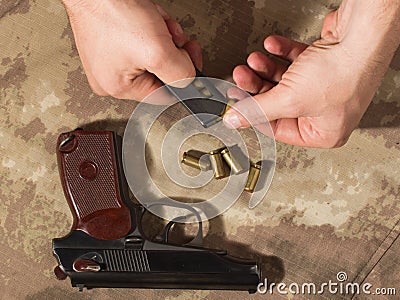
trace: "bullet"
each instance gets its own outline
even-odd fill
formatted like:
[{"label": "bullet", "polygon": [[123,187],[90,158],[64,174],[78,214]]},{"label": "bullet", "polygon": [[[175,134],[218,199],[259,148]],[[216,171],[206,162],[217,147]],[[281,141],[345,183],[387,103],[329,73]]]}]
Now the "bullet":
[{"label": "bullet", "polygon": [[226,104],[225,109],[222,115],[221,116],[222,119],[226,113],[236,102],[235,100],[228,98],[228,100]]},{"label": "bullet", "polygon": [[228,149],[228,148],[224,147],[220,152],[223,158],[234,174],[238,174],[242,172],[243,171],[243,167],[240,164],[232,155]]},{"label": "bullet", "polygon": [[183,153],[183,157],[181,163],[182,163],[188,166],[204,171],[210,170],[211,164],[209,159],[203,156],[208,155],[205,153],[193,150],[189,150],[191,151],[185,152]]},{"label": "bullet", "polygon": [[260,162],[256,163],[257,164],[251,163],[251,164],[248,177],[244,190],[250,193],[253,193],[260,175],[261,171],[261,164]]},{"label": "bullet", "polygon": [[193,82],[193,84],[196,88],[200,90],[201,89],[205,87],[203,83],[200,79],[195,79]]},{"label": "bullet", "polygon": [[208,98],[212,96],[211,92],[206,88],[208,87],[204,87],[204,88],[200,90],[201,93]]},{"label": "bullet", "polygon": [[227,176],[227,171],[221,154],[218,150],[214,150],[209,153],[210,155],[211,166],[214,172],[214,178],[217,179],[221,179]]},{"label": "bullet", "polygon": [[197,79],[196,78],[193,82],[193,84],[199,92],[203,94],[206,97],[211,97],[212,95],[211,93],[201,80]]}]

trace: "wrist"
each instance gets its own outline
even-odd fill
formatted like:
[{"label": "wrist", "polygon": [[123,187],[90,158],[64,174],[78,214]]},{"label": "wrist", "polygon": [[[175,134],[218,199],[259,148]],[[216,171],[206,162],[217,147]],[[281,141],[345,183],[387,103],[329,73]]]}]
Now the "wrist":
[{"label": "wrist", "polygon": [[61,1],[64,5],[64,6],[68,8],[76,6],[80,4],[82,4],[80,3],[85,1],[82,0],[61,0]]},{"label": "wrist", "polygon": [[357,66],[353,70],[354,77],[358,82],[359,88],[364,91],[359,93],[360,97],[359,100],[361,104],[368,105],[380,84],[400,43],[400,0],[365,0],[361,1],[353,0],[348,0],[351,4],[351,19],[348,23],[348,30],[342,42],[342,50],[348,54],[352,61],[352,65]]},{"label": "wrist", "polygon": [[338,10],[325,22],[321,40],[315,42],[315,45],[325,47],[337,49],[337,53],[345,63],[357,66],[360,66],[356,69],[360,72],[372,72],[376,74],[375,78],[380,82],[381,78],[392,60],[394,54],[400,43],[400,0],[344,0]]},{"label": "wrist", "polygon": [[71,13],[81,10],[88,11],[92,11],[102,3],[103,1],[80,0],[79,0],[61,0],[66,9],[68,14],[71,15]]},{"label": "wrist", "polygon": [[[346,34],[343,38],[343,42],[349,46],[353,45],[357,50],[364,51],[370,49],[384,48],[386,52],[394,52],[400,44],[400,0],[366,0],[360,1],[352,0],[346,1],[344,9],[349,9],[350,20],[348,20],[347,24]],[[344,16],[347,12],[343,12]]]}]

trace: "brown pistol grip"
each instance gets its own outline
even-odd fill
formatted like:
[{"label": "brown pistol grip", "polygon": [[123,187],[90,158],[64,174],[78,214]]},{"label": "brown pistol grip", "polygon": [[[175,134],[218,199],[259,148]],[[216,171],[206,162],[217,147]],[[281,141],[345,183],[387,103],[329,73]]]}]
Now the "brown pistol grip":
[{"label": "brown pistol grip", "polygon": [[72,230],[81,230],[95,238],[105,240],[111,240],[121,238],[127,235],[131,229],[131,222],[130,209],[123,204],[121,180],[119,171],[117,139],[115,133],[108,131],[94,131],[77,130],[61,134],[57,143],[57,156],[60,175],[64,193],[74,218]]}]

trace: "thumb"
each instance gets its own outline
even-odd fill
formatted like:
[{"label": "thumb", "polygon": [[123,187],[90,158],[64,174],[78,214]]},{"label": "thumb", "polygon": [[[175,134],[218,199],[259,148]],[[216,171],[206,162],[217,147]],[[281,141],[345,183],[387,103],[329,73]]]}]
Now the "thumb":
[{"label": "thumb", "polygon": [[258,125],[284,118],[295,118],[299,116],[300,112],[296,107],[298,106],[294,93],[289,89],[282,85],[279,84],[263,94],[259,94],[253,97],[248,97],[238,102],[230,108],[224,116],[224,122],[226,126],[233,129]]},{"label": "thumb", "polygon": [[321,32],[321,38],[326,40],[329,41],[334,41],[338,39],[337,27],[338,25],[338,11],[336,10],[331,12],[325,17],[323,25]]},{"label": "thumb", "polygon": [[166,39],[157,47],[157,51],[153,51],[154,55],[153,54],[152,60],[147,68],[148,71],[156,75],[161,81],[165,83],[174,85],[173,82],[184,79],[188,78],[192,78],[196,76],[195,68],[191,59],[189,55],[185,49],[178,49],[173,42],[172,39]]}]

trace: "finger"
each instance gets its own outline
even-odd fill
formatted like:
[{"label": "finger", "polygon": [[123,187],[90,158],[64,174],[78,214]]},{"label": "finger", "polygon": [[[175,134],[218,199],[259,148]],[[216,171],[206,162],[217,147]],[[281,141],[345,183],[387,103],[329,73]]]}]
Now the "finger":
[{"label": "finger", "polygon": [[263,79],[274,82],[278,82],[282,79],[282,75],[287,71],[287,67],[283,65],[279,64],[275,62],[269,58],[264,54],[260,52],[253,52],[248,56],[247,62],[249,66],[257,75]]},{"label": "finger", "polygon": [[188,42],[188,38],[186,34],[184,32],[180,24],[174,20],[173,19],[169,19],[165,21],[169,31],[176,46],[180,48],[183,47],[184,44]]},{"label": "finger", "polygon": [[[146,102],[146,103],[158,105],[169,105],[177,102],[177,100],[162,84],[159,79],[158,79],[152,74],[146,72],[136,77],[130,81],[129,90],[124,95],[131,95],[135,96],[138,101]],[[129,99],[128,97],[124,99]]]},{"label": "finger", "polygon": [[193,41],[189,41],[183,45],[183,49],[185,49],[189,55],[192,61],[198,70],[202,71],[203,67],[203,63],[201,47],[198,41],[196,40],[191,40]]},{"label": "finger", "polygon": [[162,86],[161,82],[152,74],[145,72],[136,76],[127,76],[123,78],[119,78],[115,77],[108,81],[108,86],[110,87],[108,90],[109,94],[114,98],[131,100],[141,101],[158,88]]},{"label": "finger", "polygon": [[[281,119],[277,121],[274,130],[275,135],[275,139],[278,141],[297,146],[316,148],[332,148],[332,143],[328,140],[331,138],[326,139],[322,134],[312,126],[307,118],[291,118],[289,119]],[[335,144],[333,147],[338,147]]]},{"label": "finger", "polygon": [[196,40],[190,41],[179,23],[169,18],[166,22],[169,32],[170,32],[174,42],[177,47],[185,49],[188,53],[196,67],[200,70],[202,70],[203,66],[202,56],[200,44]]},{"label": "finger", "polygon": [[250,96],[247,92],[240,88],[235,86],[232,87],[228,89],[226,94],[227,98],[232,99],[239,100],[239,101],[244,99]]},{"label": "finger", "polygon": [[[320,148],[332,148],[332,144],[327,143],[325,139],[320,137],[319,134],[314,134],[316,132],[306,118],[289,118],[287,119],[280,119],[276,121],[270,123],[274,136],[275,140],[285,143],[297,146],[305,147]],[[271,137],[270,132],[271,130],[268,130],[268,125],[260,128],[257,124],[257,129],[262,133],[270,137]],[[307,134],[306,131],[310,131],[311,135]]]},{"label": "finger", "polygon": [[270,53],[288,61],[293,62],[308,46],[308,45],[289,39],[285,38],[281,36],[270,36],[265,39],[264,44],[264,48]]},{"label": "finger", "polygon": [[276,85],[268,81],[263,81],[263,84],[260,90],[259,90],[258,94],[262,94],[272,89],[272,88]]},{"label": "finger", "polygon": [[274,131],[275,126],[276,122],[277,121],[273,121],[271,122],[257,125],[253,126],[260,132],[266,136],[273,139],[275,138]]},{"label": "finger", "polygon": [[101,85],[98,81],[94,75],[93,70],[87,66],[84,60],[82,60],[82,63],[84,71],[90,87],[91,89],[96,95],[101,96],[108,96],[109,94]]},{"label": "finger", "polygon": [[164,20],[166,20],[170,19],[170,18],[167,12],[158,4],[155,4],[154,2],[154,4],[156,7],[161,16],[162,16]]},{"label": "finger", "polygon": [[137,100],[141,101],[143,100],[150,94],[154,91],[162,86],[161,82],[153,75],[147,72],[146,72],[131,80],[130,83],[129,90],[126,91],[124,95],[125,100],[130,95],[134,96]]},{"label": "finger", "polygon": [[263,80],[251,69],[248,66],[242,65],[236,67],[233,72],[233,78],[237,85],[244,90],[250,93],[255,94],[266,91],[272,88],[274,85],[270,82]]},{"label": "finger", "polygon": [[[176,101],[171,94],[160,88],[162,84],[154,75],[147,72],[145,72],[137,76],[132,76],[121,79],[117,82],[108,81],[113,88],[108,94],[114,97],[114,98],[130,100],[142,101],[153,104],[168,104],[175,103]],[[156,97],[151,94],[157,91]],[[151,95],[151,98],[147,96]]]},{"label": "finger", "polygon": [[253,94],[258,93],[261,88],[262,88],[263,82],[261,78],[251,70],[248,66],[244,65],[240,65],[236,67],[235,68],[233,72],[233,79],[238,86],[242,89],[248,92]]},{"label": "finger", "polygon": [[159,40],[152,45],[149,45],[150,53],[149,52],[148,66],[144,66],[149,72],[154,74],[163,82],[167,84],[178,85],[179,87],[179,83],[173,83],[177,81],[188,78],[194,78],[196,73],[194,66],[189,55],[185,49],[178,49],[170,37],[160,37]]},{"label": "finger", "polygon": [[247,98],[236,103],[232,108],[235,108],[228,111],[224,117],[224,122],[228,127],[233,128],[247,127],[265,123],[284,118],[298,118],[302,113],[300,105],[301,103],[296,97],[295,93],[289,87],[282,85],[277,85],[266,93],[258,94],[251,98]]},{"label": "finger", "polygon": [[323,26],[321,32],[321,38],[325,39],[329,41],[337,40],[338,36],[337,29],[337,25],[338,19],[337,21],[338,15],[338,11],[336,10],[331,12],[325,17]]},{"label": "finger", "polygon": [[275,126],[274,131],[274,135],[276,140],[281,142],[297,146],[308,146],[302,137],[300,133],[298,122],[298,119],[294,118],[289,118],[291,119],[283,119],[277,120]]},{"label": "finger", "polygon": [[96,95],[101,96],[107,96],[109,95],[99,84],[95,78],[89,70],[85,70],[87,80],[91,89]]}]

